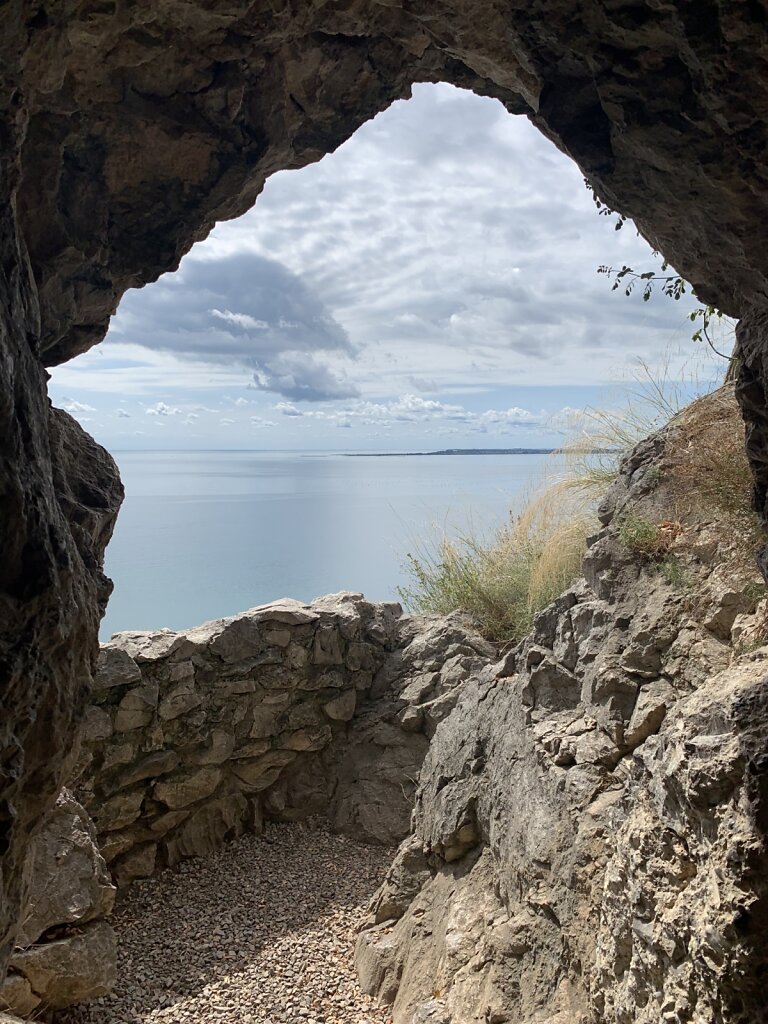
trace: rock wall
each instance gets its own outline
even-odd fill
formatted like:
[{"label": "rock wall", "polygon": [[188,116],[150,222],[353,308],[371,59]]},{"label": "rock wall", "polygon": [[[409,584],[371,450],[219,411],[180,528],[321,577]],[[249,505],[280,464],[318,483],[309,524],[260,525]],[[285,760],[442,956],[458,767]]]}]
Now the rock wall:
[{"label": "rock wall", "polygon": [[260,826],[263,815],[287,821],[315,813],[328,817],[335,828],[369,841],[394,844],[409,832],[413,794],[430,735],[455,703],[461,684],[488,664],[494,648],[455,621],[404,618],[399,604],[371,604],[357,594],[340,594],[305,604],[287,599],[184,632],[122,633],[101,648],[92,704],[86,710],[75,790],[97,825],[100,847],[119,886],[186,858],[211,854],[226,838]]},{"label": "rock wall", "polygon": [[622,523],[630,512],[656,522],[669,521],[671,472],[663,434],[638,447],[602,512],[603,527],[585,557],[585,578],[538,616],[532,634],[486,678],[469,681],[455,710],[437,729],[422,771],[411,837],[403,843],[358,944],[358,964],[364,989],[393,1004],[395,1022],[557,1024],[656,1024],[660,1021],[755,1024],[765,1019],[764,975],[768,945],[768,824],[765,787],[768,698],[768,648],[743,643],[746,636],[764,636],[766,605],[755,607],[761,588],[738,578],[732,534],[719,523],[672,523],[668,551],[686,575],[665,574],[664,563],[631,550],[622,539]]},{"label": "rock wall", "polygon": [[701,298],[755,324],[754,343],[744,347],[742,381],[760,502],[765,494],[766,337],[759,328],[768,300],[765,133],[768,122],[767,7],[763,1],[690,3],[685,0],[511,0],[373,0],[250,3],[246,0],[101,2],[9,0],[3,7],[0,65],[0,492],[3,512],[0,545],[0,668],[3,752],[0,779],[0,970],[9,955],[20,910],[22,869],[31,834],[61,788],[73,734],[89,690],[99,614],[106,592],[99,565],[122,492],[110,459],[46,402],[44,365],[63,361],[101,340],[122,293],[167,271],[219,220],[235,216],[251,206],[269,173],[318,159],[417,82],[443,80],[501,99],[511,112],[524,113],[580,166],[604,200],[635,219],[643,233],[694,285]]},{"label": "rock wall", "polygon": [[[701,296],[735,315],[764,307],[768,290],[763,226],[767,194],[762,146],[768,104],[764,55],[767,21],[765,4],[537,1],[500,6],[485,0],[362,3],[255,4],[226,0],[202,7],[175,0],[91,4],[12,1],[4,6],[0,61],[0,130],[2,134],[0,344],[3,525],[2,549],[3,780],[0,804],[4,889],[0,903],[0,963],[7,957],[19,908],[21,868],[29,834],[60,788],[69,743],[85,697],[96,643],[101,549],[120,497],[113,468],[101,453],[80,451],[78,463],[56,466],[56,430],[46,405],[42,362],[59,362],[99,341],[122,292],[176,266],[181,255],[219,219],[236,215],[251,205],[270,172],[316,160],[418,81],[446,80],[502,99],[510,111],[524,112],[576,161],[611,205],[635,217],[645,235],[695,284]],[[103,528],[76,536],[78,511],[60,500],[68,475],[85,482],[97,463],[103,471],[97,510]],[[756,400],[753,425],[764,415],[765,389],[762,356],[745,361]],[[766,454],[759,429],[753,432],[753,457],[759,469]]]},{"label": "rock wall", "polygon": [[29,1018],[109,993],[116,980],[116,935],[106,919],[111,912],[116,892],[105,863],[97,848],[95,830],[89,817],[68,791],[63,790],[30,848],[26,864],[27,897],[8,974],[0,988],[0,1007]]}]

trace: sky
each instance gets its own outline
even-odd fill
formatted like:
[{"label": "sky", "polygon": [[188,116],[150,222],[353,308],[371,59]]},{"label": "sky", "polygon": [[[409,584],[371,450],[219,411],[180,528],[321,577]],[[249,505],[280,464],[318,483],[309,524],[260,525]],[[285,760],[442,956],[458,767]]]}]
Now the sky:
[{"label": "sky", "polygon": [[318,164],[273,175],[250,213],[219,225],[184,258],[178,271],[124,296],[103,344],[52,371],[51,396],[111,451],[146,449],[425,450],[448,448],[550,447],[559,444],[571,409],[616,403],[642,360],[652,368],[669,362],[673,376],[696,354],[688,315],[697,303],[688,296],[676,303],[658,294],[645,304],[639,292],[628,298],[596,270],[603,265],[649,270],[660,264],[630,223],[616,231],[615,218],[600,216],[579,170],[524,118],[508,114],[500,103],[445,85],[419,85],[410,100],[396,102]]}]

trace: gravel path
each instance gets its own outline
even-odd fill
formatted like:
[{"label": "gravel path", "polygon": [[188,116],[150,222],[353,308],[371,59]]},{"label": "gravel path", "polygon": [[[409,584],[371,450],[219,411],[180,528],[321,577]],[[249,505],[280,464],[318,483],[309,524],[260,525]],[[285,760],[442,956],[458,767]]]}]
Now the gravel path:
[{"label": "gravel path", "polygon": [[119,937],[118,984],[114,994],[87,1006],[59,1014],[59,1024],[138,1024],[142,1022],[205,1024],[384,1024],[392,1019],[388,1011],[375,1005],[357,986],[352,955],[357,926],[392,857],[392,850],[362,846],[314,825],[272,825],[263,837],[246,836],[228,845],[213,859],[184,862],[176,872],[165,872],[153,880],[133,883],[112,919]]}]

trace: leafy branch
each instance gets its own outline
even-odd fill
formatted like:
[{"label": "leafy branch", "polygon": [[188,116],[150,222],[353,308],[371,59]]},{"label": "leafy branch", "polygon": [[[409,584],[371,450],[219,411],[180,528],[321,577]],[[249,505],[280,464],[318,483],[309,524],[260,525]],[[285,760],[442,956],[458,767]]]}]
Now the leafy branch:
[{"label": "leafy branch", "polygon": [[[597,273],[613,278],[612,291],[623,289],[625,295],[630,296],[637,287],[641,289],[643,301],[649,301],[657,285],[662,294],[677,301],[692,288],[680,275],[666,273],[671,268],[665,259],[661,265],[660,272],[653,271],[637,272],[632,268],[625,265],[618,270],[605,265],[598,267]],[[709,328],[715,321],[720,322],[725,314],[713,305],[706,305],[697,308],[689,314],[690,322],[702,321],[693,333],[691,339],[695,342],[705,341],[713,352],[720,357],[732,362],[734,356],[726,355],[717,348],[710,337]],[[620,230],[626,222],[627,218],[610,207],[605,201],[600,199],[591,183],[584,178],[585,185],[591,193],[599,215],[616,217],[615,230]],[[653,256],[660,255],[654,251]]]},{"label": "leafy branch", "polygon": [[[630,296],[638,285],[642,290],[643,301],[650,301],[655,286],[659,285],[662,294],[677,301],[691,288],[680,275],[664,273],[669,269],[669,265],[665,260],[661,266],[661,273],[650,271],[639,273],[625,265],[619,270],[605,265],[598,267],[597,273],[613,278],[612,291],[623,289],[626,296]],[[702,324],[692,333],[692,341],[697,342],[705,341],[713,352],[720,357],[728,360],[732,358],[720,351],[713,342],[709,333],[709,328],[713,321],[721,321],[724,314],[712,304],[694,309],[689,315],[690,321],[694,323],[700,320]]]},{"label": "leafy branch", "polygon": [[662,274],[651,271],[639,273],[625,265],[618,271],[611,267],[605,265],[598,267],[597,273],[615,278],[611,290],[623,289],[626,296],[630,296],[638,284],[642,284],[643,301],[649,301],[653,292],[655,285],[660,284],[663,294],[678,301],[685,294],[687,289],[685,280],[680,276],[672,274],[668,275],[664,273],[668,268],[666,260],[661,267]]}]

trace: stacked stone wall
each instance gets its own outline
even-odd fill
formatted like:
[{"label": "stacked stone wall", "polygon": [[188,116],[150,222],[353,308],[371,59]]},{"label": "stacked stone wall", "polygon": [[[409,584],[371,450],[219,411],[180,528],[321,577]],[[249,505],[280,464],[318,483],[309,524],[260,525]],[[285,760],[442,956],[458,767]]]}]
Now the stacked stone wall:
[{"label": "stacked stone wall", "polygon": [[166,631],[121,633],[102,646],[92,702],[86,714],[74,791],[95,822],[101,850],[119,886],[192,856],[210,855],[225,839],[260,827],[263,817],[295,819],[312,813],[330,817],[335,827],[369,841],[396,842],[408,832],[414,787],[436,722],[454,706],[454,689],[494,652],[478,637],[441,619],[430,624],[404,616],[399,604],[371,604],[355,593],[327,596],[309,605],[287,599],[183,632]]}]

